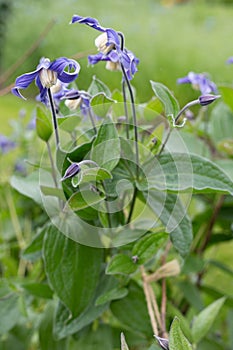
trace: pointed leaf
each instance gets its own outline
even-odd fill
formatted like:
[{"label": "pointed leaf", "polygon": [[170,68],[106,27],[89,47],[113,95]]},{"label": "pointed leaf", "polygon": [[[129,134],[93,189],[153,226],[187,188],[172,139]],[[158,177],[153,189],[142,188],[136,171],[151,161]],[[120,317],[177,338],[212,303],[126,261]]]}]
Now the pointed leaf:
[{"label": "pointed leaf", "polygon": [[113,256],[108,265],[106,271],[107,274],[130,274],[136,271],[138,266],[133,262],[132,258],[124,254],[118,254],[114,256]]},{"label": "pointed leaf", "polygon": [[225,297],[224,297],[217,300],[211,304],[199,313],[194,319],[192,327],[192,334],[193,340],[196,344],[197,343],[207,334],[211,327],[226,299]]},{"label": "pointed leaf", "polygon": [[115,101],[108,97],[107,98],[106,94],[101,92],[101,93],[96,94],[91,100],[91,107],[92,107],[94,112],[97,116],[102,118],[106,117],[107,114],[110,108],[114,102]]},{"label": "pointed leaf", "polygon": [[182,204],[177,195],[173,194],[166,193],[159,191],[151,189],[149,192],[144,194],[144,196],[147,200],[149,206],[158,217],[165,227],[166,232],[170,233],[170,237],[175,248],[182,256],[186,256],[188,254],[189,250],[192,240],[192,227],[191,222],[186,213],[186,211]]},{"label": "pointed leaf", "polygon": [[201,193],[216,192],[233,194],[233,182],[222,169],[209,160],[198,155],[182,153],[167,153],[161,155],[159,159],[152,161],[143,168],[146,175],[146,179],[142,179],[142,181],[138,183],[138,189],[143,190],[153,188],[161,190],[176,191],[174,192],[191,190],[195,193]]},{"label": "pointed leaf", "polygon": [[121,150],[119,137],[115,126],[110,119],[103,122],[98,131],[98,133],[93,145],[91,152],[91,159],[97,163],[101,167],[106,169],[110,171],[118,164],[120,157],[120,150]]},{"label": "pointed leaf", "polygon": [[138,264],[143,264],[154,256],[158,251],[164,244],[166,241],[168,237],[167,233],[154,233],[152,234],[150,233],[145,236],[139,239],[135,244],[132,250],[132,256],[137,257],[138,261]]},{"label": "pointed leaf", "polygon": [[178,102],[169,89],[164,85],[158,82],[150,81],[151,83],[152,88],[156,96],[157,96],[164,106],[166,116],[171,116],[175,117],[178,113],[180,109]]},{"label": "pointed leaf", "polygon": [[36,111],[36,129],[38,137],[47,143],[51,136],[53,131],[51,122],[46,113],[41,107],[37,106]]},{"label": "pointed leaf", "polygon": [[192,346],[184,335],[180,327],[180,323],[178,318],[176,316],[174,320],[173,320],[169,334],[169,349],[172,350],[191,350],[192,348]]},{"label": "pointed leaf", "polygon": [[104,83],[95,76],[93,76],[91,84],[88,89],[88,93],[93,96],[97,95],[95,94],[103,93],[108,97],[112,96],[111,95],[111,91],[110,90],[105,83]]},{"label": "pointed leaf", "polygon": [[87,188],[87,186],[83,188],[78,192],[75,192],[69,199],[67,203],[71,208],[72,210],[76,211],[84,209],[90,207],[92,207],[100,203],[105,199],[105,195],[104,194],[97,191],[93,188],[89,186]]},{"label": "pointed leaf", "polygon": [[81,245],[71,240],[58,231],[55,227],[51,226],[48,230],[44,239],[43,256],[46,272],[50,286],[56,293],[61,300],[69,309],[72,315],[77,317],[80,314],[88,307],[89,303],[93,296],[98,282],[102,257],[102,250]]}]

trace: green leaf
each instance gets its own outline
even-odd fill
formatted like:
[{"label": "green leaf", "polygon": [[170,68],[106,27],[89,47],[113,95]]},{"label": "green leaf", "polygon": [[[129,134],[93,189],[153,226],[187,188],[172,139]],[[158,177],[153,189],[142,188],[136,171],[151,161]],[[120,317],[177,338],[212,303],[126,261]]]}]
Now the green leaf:
[{"label": "green leaf", "polygon": [[68,345],[68,339],[56,340],[53,335],[53,328],[54,308],[53,303],[48,303],[50,304],[47,304],[46,308],[43,312],[43,316],[40,323],[39,329],[39,333],[40,349],[43,350],[66,350]]},{"label": "green leaf", "polygon": [[112,289],[103,294],[98,297],[95,303],[96,306],[104,304],[113,300],[121,299],[125,297],[128,293],[128,292],[127,288],[115,288],[113,289]]},{"label": "green leaf", "polygon": [[164,106],[166,116],[171,116],[175,117],[178,113],[180,109],[178,102],[169,89],[164,85],[158,82],[150,81],[152,88],[156,96],[157,96]]},{"label": "green leaf", "polygon": [[30,198],[40,205],[42,206],[42,201],[40,187],[39,177],[39,173],[37,170],[26,177],[21,177],[13,175],[10,180],[10,185],[20,193]]},{"label": "green leaf", "polygon": [[20,313],[18,303],[18,299],[19,299],[18,295],[11,293],[12,294],[7,294],[1,297],[0,300],[0,321],[1,319],[0,326],[0,334],[3,334],[7,332],[15,326],[15,325],[18,321],[20,317]]},{"label": "green leaf", "polygon": [[95,77],[97,76],[93,76],[91,84],[88,89],[88,93],[93,96],[97,95],[95,94],[103,93],[108,97],[112,96],[111,95],[111,92],[107,85],[100,80]]},{"label": "green leaf", "polygon": [[96,94],[91,100],[91,106],[94,112],[98,117],[105,118],[110,108],[114,102],[115,101],[108,97],[107,98],[106,94],[101,92],[101,93]]},{"label": "green leaf", "polygon": [[143,180],[138,182],[138,188],[141,190],[155,188],[159,190],[166,190],[174,192],[191,190],[195,193],[209,193],[216,192],[233,194],[233,182],[218,166],[209,160],[198,155],[182,153],[167,153],[161,155],[158,160],[152,161],[147,165],[143,169],[146,175],[146,182],[144,178]]},{"label": "green leaf", "polygon": [[136,271],[138,266],[133,262],[132,258],[124,254],[118,254],[114,256],[113,256],[109,263],[108,264],[106,271],[107,274],[130,274]]},{"label": "green leaf", "polygon": [[76,211],[91,207],[100,203],[105,199],[105,195],[101,192],[97,191],[92,187],[88,186],[83,186],[80,190],[79,192],[76,192],[69,198],[68,203],[72,210]]},{"label": "green leaf", "polygon": [[59,188],[46,186],[42,186],[40,187],[41,189],[41,193],[42,191],[43,195],[47,196],[51,196],[56,197],[60,199],[65,201],[65,198],[63,190]]},{"label": "green leaf", "polygon": [[209,125],[209,132],[213,143],[216,145],[223,140],[228,139],[232,139],[233,131],[233,113],[231,109],[226,105],[223,103],[219,102],[213,109],[211,113]]},{"label": "green leaf", "polygon": [[132,256],[136,256],[138,259],[138,264],[143,264],[154,256],[158,251],[164,244],[166,241],[168,237],[166,233],[148,233],[148,234],[138,240],[134,245],[132,251]]},{"label": "green leaf", "polygon": [[233,109],[233,88],[230,86],[218,85],[218,89],[220,94],[221,94],[221,97],[226,104],[231,108],[232,111]]},{"label": "green leaf", "polygon": [[134,333],[141,334],[150,338],[153,332],[151,327],[150,320],[148,315],[146,302],[144,293],[142,289],[139,285],[132,281],[131,281],[129,285],[129,291],[128,295],[124,298],[120,300],[114,301],[112,302],[110,307],[113,314],[119,321],[121,323],[122,327],[125,326],[129,329],[134,331]]},{"label": "green leaf", "polygon": [[102,275],[100,279],[99,278],[99,283],[93,298],[89,303],[88,307],[77,317],[71,317],[69,310],[61,302],[58,306],[55,317],[54,332],[57,338],[60,339],[77,332],[85,327],[96,319],[109,307],[109,303],[99,305],[95,305],[97,298],[104,293],[110,288],[111,289],[113,285],[115,285],[114,278],[111,276]]},{"label": "green leaf", "polygon": [[43,256],[46,272],[50,286],[56,293],[61,300],[69,309],[73,317],[77,317],[79,315],[88,307],[89,303],[93,297],[98,281],[102,259],[102,250],[81,245],[71,240],[58,231],[55,227],[51,226],[48,230],[44,239]]},{"label": "green leaf", "polygon": [[51,136],[53,131],[52,126],[50,119],[45,111],[45,110],[38,106],[36,108],[36,130],[38,137],[47,143]]},{"label": "green leaf", "polygon": [[40,298],[51,299],[52,299],[53,295],[53,291],[51,289],[48,285],[49,284],[41,283],[26,283],[22,285],[23,288],[32,295]]},{"label": "green leaf", "polygon": [[151,189],[148,193],[144,193],[144,196],[149,206],[157,216],[162,223],[164,224],[166,232],[170,233],[170,237],[175,248],[182,256],[186,256],[188,254],[189,250],[192,240],[192,227],[191,222],[186,213],[186,211],[179,199],[178,195],[166,193],[159,191]]},{"label": "green leaf", "polygon": [[111,173],[105,169],[97,167],[95,168],[82,169],[80,173],[77,175],[81,175],[80,176],[76,176],[71,179],[75,179],[75,186],[72,180],[73,187],[76,187],[81,184],[89,182],[93,182],[102,181],[107,179],[111,179],[112,177]]},{"label": "green leaf", "polygon": [[192,348],[192,346],[184,335],[180,327],[180,323],[178,318],[176,316],[174,320],[173,320],[169,334],[169,349],[172,350],[191,350]]},{"label": "green leaf", "polygon": [[47,227],[41,229],[33,238],[31,242],[27,248],[22,252],[22,258],[29,261],[33,262],[37,260],[41,257],[42,253],[43,241],[45,233],[46,233]]},{"label": "green leaf", "polygon": [[225,297],[224,297],[217,300],[211,304],[203,310],[194,318],[192,328],[192,335],[194,343],[198,343],[207,334],[211,327],[226,299]]},{"label": "green leaf", "polygon": [[203,304],[201,296],[199,291],[197,287],[192,283],[186,279],[185,281],[180,281],[178,284],[180,291],[184,296],[191,306],[198,311],[199,311],[203,308]]},{"label": "green leaf", "polygon": [[98,133],[93,145],[91,152],[91,159],[97,163],[101,167],[106,169],[110,171],[116,166],[119,161],[121,148],[120,142],[117,131],[115,126],[109,118],[103,122],[98,131]]}]

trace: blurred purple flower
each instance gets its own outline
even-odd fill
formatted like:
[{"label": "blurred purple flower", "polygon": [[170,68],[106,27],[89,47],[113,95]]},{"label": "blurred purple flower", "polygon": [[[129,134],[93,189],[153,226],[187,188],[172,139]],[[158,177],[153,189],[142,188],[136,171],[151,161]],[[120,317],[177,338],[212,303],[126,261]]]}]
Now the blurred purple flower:
[{"label": "blurred purple flower", "polygon": [[71,23],[78,23],[85,24],[103,33],[97,37],[95,41],[95,44],[100,52],[95,55],[90,55],[88,58],[89,63],[93,65],[101,61],[107,61],[106,68],[112,70],[119,70],[122,64],[124,68],[128,79],[131,80],[133,76],[137,71],[137,66],[139,62],[139,59],[135,57],[133,53],[127,49],[121,47],[122,45],[120,38],[123,38],[123,35],[110,28],[102,27],[96,19],[88,17],[82,17],[77,15],[73,15]]},{"label": "blurred purple flower", "polygon": [[[17,78],[15,82],[15,87],[12,89],[12,93],[17,96],[25,99],[21,94],[19,90],[22,89],[26,89],[34,80],[40,91],[40,98],[42,102],[46,103],[47,94],[47,90],[53,86],[59,81],[65,83],[69,83],[76,79],[78,75],[80,68],[79,64],[74,60],[63,57],[57,59],[52,62],[47,58],[41,58],[40,62],[35,71],[28,73],[22,75]],[[68,67],[68,71],[64,70]]]},{"label": "blurred purple flower", "polygon": [[68,108],[72,110],[74,110],[80,107],[81,113],[85,116],[86,116],[90,107],[90,100],[91,96],[85,91],[72,89],[65,94],[62,99],[66,99],[65,103]]},{"label": "blurred purple flower", "polygon": [[193,72],[189,72],[187,76],[180,78],[177,81],[178,84],[189,83],[193,85],[191,86],[195,89],[200,90],[203,95],[208,94],[212,92],[215,93],[217,92],[217,88],[215,83],[209,80],[205,74],[203,73],[198,74]]},{"label": "blurred purple flower", "polygon": [[6,154],[7,153],[11,150],[15,148],[16,146],[15,142],[14,142],[4,135],[0,134],[0,150],[2,154]]},{"label": "blurred purple flower", "polygon": [[233,62],[233,56],[231,56],[231,58],[230,56],[226,62],[228,64],[232,64]]}]

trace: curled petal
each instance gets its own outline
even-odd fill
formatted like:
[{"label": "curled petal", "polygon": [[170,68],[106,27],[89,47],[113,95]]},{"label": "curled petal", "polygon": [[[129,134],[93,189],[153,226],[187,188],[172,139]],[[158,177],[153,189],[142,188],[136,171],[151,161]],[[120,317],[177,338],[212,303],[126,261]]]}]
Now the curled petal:
[{"label": "curled petal", "polygon": [[38,76],[40,69],[38,69],[34,71],[29,73],[26,73],[18,77],[15,82],[15,87],[11,90],[13,94],[17,96],[25,99],[21,94],[19,91],[19,89],[26,89],[35,79]]},{"label": "curled petal", "polygon": [[108,43],[107,41],[108,46],[109,45],[113,44],[117,47],[115,48],[120,48],[120,42],[119,37],[116,31],[112,29],[106,29]]},{"label": "curled petal", "polygon": [[102,32],[105,32],[106,30],[106,28],[102,27],[99,23],[97,19],[89,17],[83,17],[78,15],[74,15],[72,18],[71,22],[72,24],[75,23],[85,24],[93,28]]},{"label": "curled petal", "polygon": [[[57,59],[50,64],[49,69],[54,71],[58,73],[58,79],[64,83],[69,83],[76,79],[80,70],[80,65],[74,60],[63,57]],[[66,72],[65,69],[68,68],[68,70],[74,69],[74,71],[72,72]]]}]

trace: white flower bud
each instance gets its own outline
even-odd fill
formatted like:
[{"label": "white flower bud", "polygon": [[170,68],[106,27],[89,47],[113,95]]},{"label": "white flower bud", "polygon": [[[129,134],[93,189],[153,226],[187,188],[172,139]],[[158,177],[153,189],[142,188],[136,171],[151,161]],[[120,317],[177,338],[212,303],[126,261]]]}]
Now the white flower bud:
[{"label": "white flower bud", "polygon": [[54,71],[48,69],[42,68],[42,69],[39,74],[39,76],[41,83],[44,88],[49,88],[56,84],[57,80],[57,73]]},{"label": "white flower bud", "polygon": [[101,34],[95,39],[95,44],[98,50],[99,51],[106,55],[106,54],[114,48],[114,44],[107,45],[108,40],[107,33],[105,32]]}]

